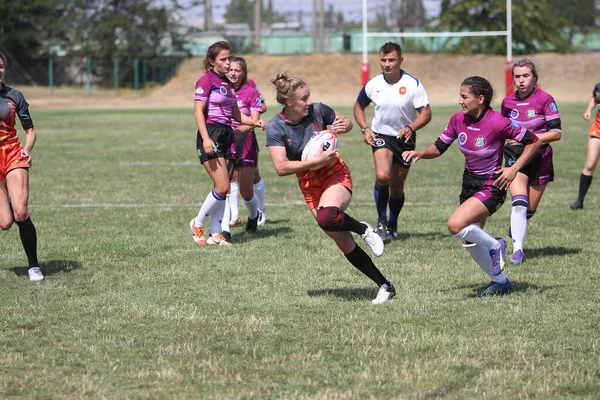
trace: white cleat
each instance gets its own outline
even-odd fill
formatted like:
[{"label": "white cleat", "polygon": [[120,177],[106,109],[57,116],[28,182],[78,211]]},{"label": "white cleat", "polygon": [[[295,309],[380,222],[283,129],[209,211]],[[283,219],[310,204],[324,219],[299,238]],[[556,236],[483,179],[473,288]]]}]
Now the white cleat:
[{"label": "white cleat", "polygon": [[373,301],[372,299],[372,304],[382,304],[393,298],[396,294],[396,290],[393,284],[390,283],[390,285],[384,284],[381,286],[375,299]]},{"label": "white cleat", "polygon": [[381,256],[384,251],[384,243],[381,237],[376,233],[371,225],[365,222],[361,222],[367,226],[365,233],[361,237],[367,244],[375,256]]},{"label": "white cleat", "polygon": [[259,210],[259,216],[257,225],[260,226],[261,226],[265,225],[266,221],[266,215],[264,211]]},{"label": "white cleat", "polygon": [[30,281],[39,282],[37,281],[41,281],[45,278],[44,277],[39,267],[33,267],[29,268],[28,273]]}]

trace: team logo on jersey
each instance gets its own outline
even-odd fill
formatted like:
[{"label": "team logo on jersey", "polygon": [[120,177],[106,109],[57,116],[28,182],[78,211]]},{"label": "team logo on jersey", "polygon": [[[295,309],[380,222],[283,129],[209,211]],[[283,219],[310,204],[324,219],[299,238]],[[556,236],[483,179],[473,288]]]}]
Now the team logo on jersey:
[{"label": "team logo on jersey", "polygon": [[527,112],[527,116],[530,118],[534,118],[536,114],[534,109],[528,109]]},{"label": "team logo on jersey", "polygon": [[509,167],[513,165],[515,163],[516,159],[514,156],[510,156],[512,157],[508,160],[507,164]]},{"label": "team logo on jersey", "polygon": [[521,127],[515,122],[513,121],[512,120],[510,124],[511,128],[516,129],[521,129]]},{"label": "team logo on jersey", "polygon": [[239,108],[243,107],[244,104],[243,101],[242,102],[241,100],[237,102],[237,104]]},{"label": "team logo on jersey", "polygon": [[479,148],[483,147],[485,144],[485,138],[483,137],[478,137],[475,141],[475,146]]},{"label": "team logo on jersey", "polygon": [[467,134],[464,132],[460,132],[458,136],[458,141],[461,146],[465,145],[467,141]]},{"label": "team logo on jersey", "polygon": [[375,147],[383,147],[385,144],[385,140],[381,138],[376,138],[373,142],[372,146]]},{"label": "team logo on jersey", "polygon": [[399,91],[400,95],[405,95],[407,91],[406,87],[403,86],[399,88]]},{"label": "team logo on jersey", "polygon": [[290,138],[286,138],[286,143],[288,146],[289,148],[292,144],[292,140]]},{"label": "team logo on jersey", "polygon": [[227,93],[227,88],[224,86],[220,86],[219,90],[220,94],[225,96]]},{"label": "team logo on jersey", "polygon": [[513,119],[517,119],[519,115],[519,111],[516,109],[512,109],[510,113],[510,118]]},{"label": "team logo on jersey", "polygon": [[200,95],[204,93],[204,89],[202,87],[198,87],[200,88],[197,88],[195,93]]},{"label": "team logo on jersey", "polygon": [[555,103],[551,103],[549,106],[551,112],[556,112],[557,110],[557,105]]}]

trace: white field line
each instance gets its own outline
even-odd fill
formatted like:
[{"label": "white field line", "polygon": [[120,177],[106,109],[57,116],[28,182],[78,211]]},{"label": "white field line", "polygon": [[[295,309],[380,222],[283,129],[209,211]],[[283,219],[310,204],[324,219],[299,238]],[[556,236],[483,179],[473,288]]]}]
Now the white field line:
[{"label": "white field line", "polygon": [[[168,208],[197,207],[201,206],[201,203],[180,204],[176,203],[93,203],[82,203],[78,204],[30,204],[29,207],[34,208],[107,208]],[[276,203],[267,203],[266,206],[270,208],[279,208],[306,207],[306,202],[291,202],[286,204]],[[404,205],[415,206],[436,206],[441,203],[436,202],[428,202],[410,203],[408,202]],[[374,206],[374,203],[360,203],[356,202],[351,204],[355,206]]]}]

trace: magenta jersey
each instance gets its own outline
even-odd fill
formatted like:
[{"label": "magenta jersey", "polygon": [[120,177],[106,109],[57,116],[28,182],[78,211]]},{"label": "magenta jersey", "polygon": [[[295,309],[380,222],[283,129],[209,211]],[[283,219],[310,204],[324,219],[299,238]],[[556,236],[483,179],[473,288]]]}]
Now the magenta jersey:
[{"label": "magenta jersey", "polygon": [[[537,135],[543,133],[548,132],[547,122],[560,118],[558,108],[552,96],[539,88],[535,88],[531,94],[523,99],[518,98],[515,92],[506,97],[502,102],[501,112],[503,116],[508,117],[516,123]],[[554,129],[552,130],[560,131],[560,129]]]},{"label": "magenta jersey", "polygon": [[194,100],[197,101],[202,101],[206,103],[204,114],[206,124],[218,124],[231,125],[232,121],[232,107],[236,100],[235,92],[231,83],[228,79],[217,74],[211,70],[206,73],[196,82]]},{"label": "magenta jersey", "polygon": [[[256,88],[249,85],[245,84],[238,89],[235,93],[238,107],[241,113],[246,115],[250,117],[252,112],[256,112],[260,113],[262,110],[262,99],[259,93]],[[234,120],[232,123],[232,128],[235,129],[239,128],[242,124]]]},{"label": "magenta jersey", "polygon": [[465,157],[465,169],[476,175],[492,175],[501,169],[505,139],[512,139],[520,142],[524,139],[527,129],[505,117],[490,108],[485,113],[478,121],[460,111],[452,116],[447,126],[438,139],[449,145],[458,139],[459,148]]}]

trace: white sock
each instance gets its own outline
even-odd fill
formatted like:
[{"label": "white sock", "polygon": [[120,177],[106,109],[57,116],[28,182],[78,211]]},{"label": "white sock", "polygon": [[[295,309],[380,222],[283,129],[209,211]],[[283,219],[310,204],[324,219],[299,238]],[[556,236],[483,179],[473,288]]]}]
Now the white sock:
[{"label": "white sock", "polygon": [[252,199],[249,201],[245,201],[248,211],[248,218],[251,219],[257,218],[258,214],[258,200],[256,195],[253,195]]},{"label": "white sock", "polygon": [[206,218],[218,207],[219,202],[221,202],[227,197],[223,197],[223,199],[218,199],[215,195],[214,190],[211,190],[201,207],[198,214],[196,218],[195,225],[203,228]]},{"label": "white sock", "polygon": [[478,226],[474,224],[471,224],[463,229],[457,234],[453,236],[469,242],[483,245],[489,249],[496,249],[500,248],[500,244],[498,240],[491,236]]},{"label": "white sock", "polygon": [[254,193],[258,200],[258,210],[264,213],[265,209],[265,185],[264,181],[261,176],[261,178],[259,182],[254,184],[253,187]]},{"label": "white sock", "polygon": [[511,215],[511,232],[513,244],[513,252],[523,249],[524,239],[526,234],[527,226],[527,206],[519,205],[513,205]]},{"label": "white sock", "polygon": [[478,244],[473,243],[471,244],[463,244],[463,248],[470,254],[473,259],[490,277],[494,282],[505,283],[507,279],[503,272],[496,276],[493,275],[492,268],[492,261],[489,252],[487,248],[483,246]]},{"label": "white sock", "polygon": [[224,209],[223,216],[221,222],[221,231],[224,232],[229,232],[230,230],[230,221],[231,213],[228,198],[229,200],[229,194],[224,202]]},{"label": "white sock", "polygon": [[223,215],[225,206],[225,202],[223,199],[215,209],[210,215],[210,235],[212,236],[222,232],[221,223],[223,219]]},{"label": "white sock", "polygon": [[236,222],[239,216],[238,198],[239,192],[239,188],[238,183],[235,181],[230,184],[229,204],[231,213],[230,221],[234,223]]}]

